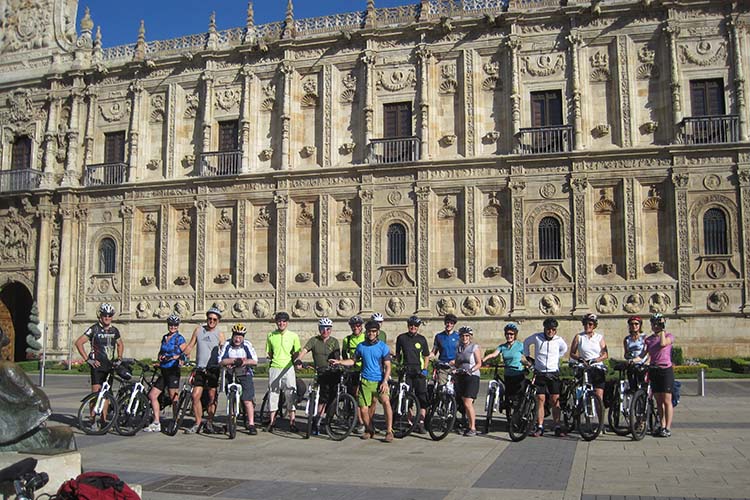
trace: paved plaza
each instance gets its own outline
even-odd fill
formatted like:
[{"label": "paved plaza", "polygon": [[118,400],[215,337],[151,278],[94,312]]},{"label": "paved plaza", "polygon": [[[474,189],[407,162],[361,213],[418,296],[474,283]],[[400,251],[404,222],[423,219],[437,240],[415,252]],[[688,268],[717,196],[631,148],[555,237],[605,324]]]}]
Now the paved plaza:
[{"label": "paved plaza", "polygon": [[[286,431],[286,422],[272,435],[262,431],[255,437],[240,432],[234,442],[221,435],[167,435],[143,433],[133,437],[84,435],[75,430],[84,469],[115,472],[128,482],[142,484],[144,499],[216,498],[221,499],[280,499],[331,500],[400,499],[461,500],[506,498],[584,500],[619,498],[750,498],[750,380],[706,382],[706,397],[696,397],[696,382],[684,381],[682,402],[676,409],[672,438],[664,439],[647,437],[641,443],[609,433],[588,444],[572,433],[568,438],[528,438],[520,443],[511,443],[502,423],[490,434],[467,439],[454,433],[441,442],[433,442],[428,435],[413,435],[389,444],[376,440],[363,441],[353,436],[342,442],[333,442],[323,436],[306,439]],[[80,401],[88,389],[88,377],[50,375],[44,388],[52,402],[54,422],[72,424]],[[481,427],[485,382],[477,406]],[[267,380],[259,378],[256,391],[263,394]],[[222,398],[219,413],[223,415]]]}]

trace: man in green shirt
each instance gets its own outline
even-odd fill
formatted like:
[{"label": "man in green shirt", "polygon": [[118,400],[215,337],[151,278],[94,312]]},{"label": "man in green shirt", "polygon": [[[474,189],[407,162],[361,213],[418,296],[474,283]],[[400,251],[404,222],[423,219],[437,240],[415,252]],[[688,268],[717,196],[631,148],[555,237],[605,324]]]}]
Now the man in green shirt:
[{"label": "man in green shirt", "polygon": [[284,390],[286,406],[288,412],[291,432],[297,432],[295,421],[296,380],[293,362],[300,350],[300,343],[299,336],[295,333],[287,330],[289,315],[285,312],[277,312],[274,318],[277,328],[268,334],[266,346],[267,355],[270,361],[269,374],[269,407],[272,411],[267,431],[272,432],[275,424],[276,414],[275,410],[278,406],[280,392]]},{"label": "man in green shirt", "polygon": [[335,398],[339,377],[337,373],[329,369],[329,359],[340,359],[341,351],[338,340],[331,336],[333,323],[329,318],[325,317],[319,320],[319,335],[310,338],[297,356],[296,363],[302,365],[302,359],[307,353],[311,352],[313,356],[313,361],[317,374],[317,381],[319,389],[319,402],[316,420],[313,424],[313,435],[317,435],[319,431],[319,425],[320,415],[324,414],[326,404]]}]

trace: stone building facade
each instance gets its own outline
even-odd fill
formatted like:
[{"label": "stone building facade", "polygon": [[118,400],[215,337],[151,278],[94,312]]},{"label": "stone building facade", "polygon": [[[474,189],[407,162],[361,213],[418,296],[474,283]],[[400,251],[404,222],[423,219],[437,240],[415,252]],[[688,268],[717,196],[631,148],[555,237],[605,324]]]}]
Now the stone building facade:
[{"label": "stone building facade", "polygon": [[[428,332],[441,329],[440,316],[451,311],[473,326],[482,345],[494,345],[506,320],[519,321],[523,334],[535,332],[546,315],[562,319],[561,334],[571,338],[584,312],[597,312],[610,344],[619,347],[628,315],[662,312],[689,356],[750,355],[750,252],[750,153],[747,100],[750,11],[746,3],[699,0],[427,0],[396,8],[379,8],[370,0],[357,12],[312,19],[295,19],[291,0],[284,21],[256,26],[250,2],[244,27],[219,32],[210,18],[206,34],[149,42],[142,24],[135,44],[106,49],[88,11],[76,23],[77,0],[2,0],[0,39],[0,295],[18,333],[34,303],[47,330],[47,350],[62,357],[104,301],[114,304],[130,355],[153,356],[167,315],[174,312],[196,325],[212,304],[224,310],[225,322],[247,322],[253,341],[261,345],[274,310],[288,310],[296,330],[312,335],[318,317],[332,316],[341,335],[351,314],[385,313],[389,334],[401,331],[403,319],[415,312],[429,321]],[[24,335],[16,333],[16,358]]]}]

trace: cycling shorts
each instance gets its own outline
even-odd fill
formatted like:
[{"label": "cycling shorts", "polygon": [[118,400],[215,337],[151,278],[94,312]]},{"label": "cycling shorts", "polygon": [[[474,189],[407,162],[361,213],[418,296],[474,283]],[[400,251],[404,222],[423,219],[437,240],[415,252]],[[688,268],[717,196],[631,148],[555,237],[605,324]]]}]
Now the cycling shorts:
[{"label": "cycling shorts", "polygon": [[219,376],[220,372],[218,367],[213,367],[209,368],[196,370],[194,380],[194,387],[214,388],[218,387]]},{"label": "cycling shorts", "polygon": [[171,389],[179,389],[180,375],[180,366],[173,366],[175,367],[161,368],[161,374],[153,386],[162,391],[166,388]]},{"label": "cycling shorts", "polygon": [[348,377],[346,378],[347,392],[351,395],[356,399],[358,394],[360,382],[360,371],[351,371]]},{"label": "cycling shorts", "polygon": [[455,386],[456,396],[459,398],[465,398],[476,399],[479,391],[480,377],[472,375],[462,374],[455,378]]},{"label": "cycling shorts", "polygon": [[369,407],[372,403],[374,398],[376,401],[379,397],[379,387],[381,382],[362,379],[360,382],[360,386],[358,396],[358,405],[361,407]]},{"label": "cycling shorts", "polygon": [[561,391],[561,382],[559,376],[559,372],[550,372],[548,373],[539,373],[535,379],[535,384],[538,394],[542,394],[559,395]]},{"label": "cycling shorts", "polygon": [[601,369],[594,368],[589,370],[589,381],[592,386],[596,389],[604,389],[606,381],[606,371]]},{"label": "cycling shorts", "polygon": [[522,373],[518,375],[514,375],[512,376],[506,375],[504,380],[505,384],[506,396],[507,398],[511,398],[515,396],[520,393],[522,381],[523,381],[525,377]]},{"label": "cycling shorts", "polygon": [[406,374],[405,379],[406,383],[412,388],[422,408],[426,408],[429,406],[429,402],[427,392],[427,384],[425,376],[420,373],[415,373],[413,374]]},{"label": "cycling shorts", "polygon": [[319,374],[317,379],[319,388],[319,403],[327,403],[333,401],[336,396],[337,387],[339,380],[339,374],[336,372],[324,372]]},{"label": "cycling shorts", "polygon": [[674,377],[674,372],[673,367],[664,368],[656,366],[649,366],[649,378],[653,393],[673,393]]},{"label": "cycling shorts", "polygon": [[109,369],[104,369],[100,366],[99,368],[95,368],[91,367],[91,385],[102,385],[106,380],[109,374]]}]

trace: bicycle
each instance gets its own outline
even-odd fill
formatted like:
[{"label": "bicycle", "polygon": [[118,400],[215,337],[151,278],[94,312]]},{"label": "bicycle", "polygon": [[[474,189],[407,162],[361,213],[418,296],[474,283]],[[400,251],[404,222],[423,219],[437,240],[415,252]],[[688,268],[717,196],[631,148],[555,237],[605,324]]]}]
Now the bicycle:
[{"label": "bicycle", "polygon": [[195,367],[195,362],[188,362],[183,366],[193,367],[193,369],[188,377],[187,381],[183,385],[178,397],[178,402],[173,420],[166,426],[164,432],[169,436],[175,436],[177,433],[186,415],[190,414],[193,409],[192,391],[194,386],[194,382],[195,376],[199,368]]},{"label": "bicycle", "polygon": [[[428,388],[428,399],[430,403],[425,420],[425,426],[429,434],[433,440],[439,441],[445,438],[452,430],[456,421],[457,405],[454,389],[453,376],[450,365],[442,363],[438,363],[433,371],[433,379]],[[445,384],[438,384],[438,374],[439,370],[448,370]]]},{"label": "bicycle", "polygon": [[[153,412],[148,396],[156,381],[159,376],[159,371],[148,365],[136,360],[137,366],[141,368],[141,377],[136,383],[123,386],[118,392],[117,400],[120,411],[114,425],[117,433],[124,436],[132,436],[145,427],[151,419]],[[160,410],[171,406],[172,402],[166,390],[159,395]],[[150,372],[152,377],[147,378]]]},{"label": "bicycle", "polygon": [[82,403],[78,410],[77,419],[79,428],[88,435],[102,435],[108,432],[117,420],[119,407],[116,396],[112,391],[113,385],[116,381],[123,385],[132,377],[130,370],[133,360],[122,360],[113,362],[99,391],[90,393],[82,399]]},{"label": "bicycle", "polygon": [[658,426],[660,419],[648,376],[648,369],[644,364],[638,368],[644,375],[642,386],[637,389],[632,397],[630,404],[630,409],[629,428],[632,439],[636,441],[641,441],[647,432],[653,433]]},{"label": "bicycle", "polygon": [[501,413],[503,409],[509,409],[510,407],[509,403],[504,400],[505,392],[505,386],[498,372],[501,365],[496,364],[494,367],[494,372],[493,379],[489,384],[485,404],[485,416],[484,433],[488,434],[490,431],[493,413]]},{"label": "bicycle", "polygon": [[[321,372],[336,372],[339,377],[336,389],[336,395],[333,400],[327,403],[325,413],[325,429],[329,438],[335,441],[341,441],[350,435],[357,423],[357,407],[355,399],[348,393],[347,379],[350,373],[340,369],[328,370]],[[318,377],[322,374],[319,372],[314,383],[311,387],[307,399],[306,406],[307,424],[305,437],[309,438],[312,432],[313,423],[318,416],[318,409],[320,392]]]},{"label": "bicycle", "polygon": [[405,376],[403,372],[399,376],[398,382],[389,379],[390,393],[390,399],[393,415],[393,429],[394,437],[399,438],[403,438],[407,436],[415,429],[419,422],[421,408],[418,400],[413,390],[409,384],[405,382]]},{"label": "bicycle", "polygon": [[[600,368],[589,366],[588,362],[572,361],[568,363],[573,369],[576,382],[572,402],[572,413],[563,411],[563,420],[572,418],[579,433],[585,441],[591,441],[597,438],[603,429],[603,403],[601,399],[596,393],[593,386],[589,380],[589,371]],[[571,408],[570,394],[567,394],[565,407]],[[566,420],[565,425],[569,428],[574,424]]]},{"label": "bicycle", "polygon": [[[270,398],[270,386],[264,395],[262,402],[258,411],[256,411],[256,422],[259,422],[264,428],[270,423],[271,417],[271,412],[269,400]],[[303,382],[298,376],[296,379],[297,388],[294,392],[295,402],[295,407],[306,399],[307,388],[304,381]],[[275,411],[276,413],[276,419],[286,417],[286,396],[284,391],[281,391],[278,400],[278,405]]]},{"label": "bicycle", "polygon": [[[49,477],[47,473],[43,472],[36,472],[37,458],[29,457],[0,470],[0,484],[12,482],[15,493],[15,500],[34,500],[35,496],[34,492],[44,487],[49,481]],[[4,496],[2,498],[10,498]]]},{"label": "bicycle", "polygon": [[[235,439],[237,430],[237,424],[238,418],[241,413],[244,406],[241,400],[242,392],[242,386],[238,382],[233,369],[228,377],[231,377],[229,383],[224,384],[227,397],[227,409],[226,407],[227,421],[226,428],[229,439]],[[223,376],[226,377],[228,370],[224,370]]]},{"label": "bicycle", "polygon": [[524,373],[533,373],[530,380],[527,376],[522,380],[518,398],[511,405],[510,415],[508,428],[509,436],[513,442],[519,442],[526,438],[535,428],[537,416],[537,388],[535,384],[536,372],[533,368],[525,368]]},{"label": "bicycle", "polygon": [[614,392],[611,404],[608,411],[608,423],[610,428],[616,434],[620,436],[627,436],[630,432],[630,407],[633,396],[638,387],[630,387],[629,378],[625,376],[625,373],[632,370],[640,372],[638,365],[634,365],[627,362],[619,362],[613,367],[618,373],[618,380],[614,388]]}]

